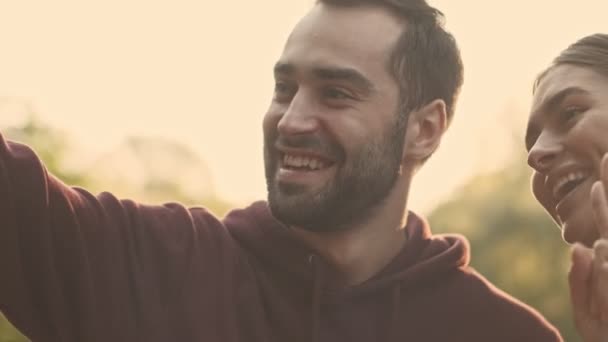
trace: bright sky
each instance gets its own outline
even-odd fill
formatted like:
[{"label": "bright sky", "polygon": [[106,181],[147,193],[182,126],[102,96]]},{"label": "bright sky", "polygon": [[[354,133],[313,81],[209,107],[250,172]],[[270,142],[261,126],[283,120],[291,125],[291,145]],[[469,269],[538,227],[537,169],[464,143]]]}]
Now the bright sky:
[{"label": "bright sky", "polygon": [[[271,97],[273,65],[291,28],[312,4],[313,0],[205,1],[167,0],[126,0],[68,1],[0,0],[0,98],[12,99],[8,106],[0,109],[0,123],[19,119],[18,103],[27,102],[33,105],[42,120],[64,130],[83,147],[99,152],[113,148],[126,135],[152,135],[170,138],[192,146],[209,164],[215,185],[223,197],[241,204],[265,197],[262,156],[261,120]],[[411,193],[410,208],[427,211],[468,178],[503,161],[510,149],[513,129],[522,131],[533,78],[557,53],[578,38],[591,33],[608,31],[608,0],[513,0],[509,1],[453,0],[433,0],[433,4],[446,14],[448,27],[459,41],[466,69],[465,83],[454,122],[443,142],[443,146],[418,175]]]}]

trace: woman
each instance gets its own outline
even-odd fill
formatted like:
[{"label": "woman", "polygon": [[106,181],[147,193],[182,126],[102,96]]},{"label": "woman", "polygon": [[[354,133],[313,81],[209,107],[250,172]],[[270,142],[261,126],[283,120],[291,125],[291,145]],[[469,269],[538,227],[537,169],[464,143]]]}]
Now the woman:
[{"label": "woman", "polygon": [[533,102],[526,135],[526,147],[528,151],[528,163],[533,168],[532,187],[534,195],[562,229],[564,239],[569,243],[574,244],[572,258],[573,262],[569,277],[570,289],[576,327],[586,342],[608,341],[608,202],[607,198],[608,180],[608,34],[595,34],[581,39],[563,51],[537,79],[535,84]]}]

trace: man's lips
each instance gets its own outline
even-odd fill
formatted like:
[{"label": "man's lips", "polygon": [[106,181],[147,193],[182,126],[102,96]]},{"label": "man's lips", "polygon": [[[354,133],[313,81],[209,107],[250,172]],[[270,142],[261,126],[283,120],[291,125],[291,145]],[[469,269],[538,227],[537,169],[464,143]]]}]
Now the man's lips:
[{"label": "man's lips", "polygon": [[318,160],[295,157],[286,155],[279,164],[279,167],[277,173],[277,181],[281,183],[304,184],[320,184],[324,178],[325,180],[333,168],[335,164],[324,164]]},{"label": "man's lips", "polygon": [[280,163],[281,167],[291,169],[306,171],[312,171],[325,169],[333,164],[325,159],[303,154],[283,154]]},{"label": "man's lips", "polygon": [[281,148],[277,154],[277,180],[281,183],[309,184],[320,183],[327,175],[329,171],[333,168],[336,163],[331,159],[318,153],[308,150],[288,148]]},{"label": "man's lips", "polygon": [[314,140],[308,139],[297,144],[287,144],[279,138],[274,145],[276,151],[282,159],[286,154],[295,157],[304,157],[317,159],[326,163],[329,164],[335,163],[342,160],[343,153],[335,145],[327,143],[323,143],[318,140]]}]

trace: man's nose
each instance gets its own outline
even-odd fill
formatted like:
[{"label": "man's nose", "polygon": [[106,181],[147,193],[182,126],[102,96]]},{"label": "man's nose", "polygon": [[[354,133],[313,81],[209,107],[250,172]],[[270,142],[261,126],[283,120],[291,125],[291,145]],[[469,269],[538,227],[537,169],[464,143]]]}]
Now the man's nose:
[{"label": "man's nose", "polygon": [[278,124],[278,130],[280,134],[289,136],[290,135],[295,135],[311,133],[319,129],[320,124],[317,116],[318,108],[315,108],[314,104],[303,92],[299,91],[292,100],[289,106],[281,118]]}]

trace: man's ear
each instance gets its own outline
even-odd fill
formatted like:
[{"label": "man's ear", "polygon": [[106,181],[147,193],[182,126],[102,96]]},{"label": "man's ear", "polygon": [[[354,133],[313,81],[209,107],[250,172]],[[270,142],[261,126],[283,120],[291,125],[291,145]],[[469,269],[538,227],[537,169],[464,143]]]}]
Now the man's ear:
[{"label": "man's ear", "polygon": [[444,101],[440,99],[436,99],[425,105],[421,108],[410,113],[407,128],[405,146],[402,160],[410,162],[423,161],[427,159],[438,147],[442,137],[447,127],[447,116],[446,105]]}]

